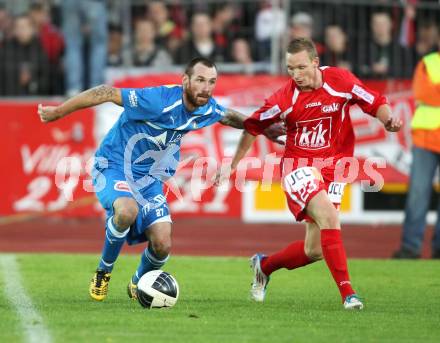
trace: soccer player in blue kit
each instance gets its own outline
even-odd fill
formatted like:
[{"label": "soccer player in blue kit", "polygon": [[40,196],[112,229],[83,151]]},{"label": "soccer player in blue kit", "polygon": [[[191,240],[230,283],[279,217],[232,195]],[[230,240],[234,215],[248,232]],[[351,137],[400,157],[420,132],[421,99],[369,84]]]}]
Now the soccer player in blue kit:
[{"label": "soccer player in blue kit", "polygon": [[[163,182],[175,173],[179,159],[180,143],[183,136],[190,131],[199,129],[217,122],[242,130],[245,116],[234,110],[225,108],[218,104],[212,95],[218,77],[216,65],[208,59],[199,57],[190,61],[186,67],[181,85],[175,85],[133,89],[120,89],[103,85],[87,90],[69,99],[59,106],[38,106],[38,113],[43,122],[53,121],[79,109],[90,107],[109,101],[124,107],[124,111],[102,142],[95,155],[95,163],[92,176],[96,194],[107,214],[104,246],[101,259],[90,284],[89,293],[94,300],[103,301],[107,295],[112,269],[126,239],[129,245],[149,241],[148,246],[142,254],[139,265],[128,285],[128,295],[132,298],[136,298],[136,285],[142,275],[149,271],[161,268],[168,261],[171,245],[171,219],[166,199],[163,192]],[[284,127],[275,126],[266,130],[266,137],[279,143],[278,136],[284,134]]]}]

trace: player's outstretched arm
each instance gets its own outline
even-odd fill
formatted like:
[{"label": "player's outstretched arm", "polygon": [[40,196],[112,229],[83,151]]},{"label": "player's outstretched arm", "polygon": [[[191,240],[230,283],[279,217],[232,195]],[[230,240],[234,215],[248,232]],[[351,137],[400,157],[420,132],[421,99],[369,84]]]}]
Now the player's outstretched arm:
[{"label": "player's outstretched arm", "polygon": [[[225,115],[220,122],[221,124],[239,129],[244,129],[244,122],[248,117],[239,112],[229,108],[226,111]],[[281,122],[275,123],[268,127],[262,133],[270,140],[281,145],[286,144],[279,137],[286,134],[286,130],[285,125]]]},{"label": "player's outstretched arm", "polygon": [[228,108],[227,108],[224,116],[219,122],[224,125],[233,127],[238,129],[242,129],[244,128],[243,123],[244,121],[247,117],[241,113],[232,109]]},{"label": "player's outstretched arm", "polygon": [[101,85],[87,90],[79,94],[74,96],[58,106],[44,106],[41,104],[38,105],[38,113],[42,122],[50,122],[62,118],[68,114],[80,109],[91,107],[107,102],[112,102],[118,105],[122,106],[122,99],[121,90],[107,85]]},{"label": "player's outstretched arm", "polygon": [[243,131],[243,132],[238,145],[232,161],[231,164],[231,171],[235,171],[238,165],[238,164],[241,160],[247,153],[254,142],[257,136],[255,136],[251,134],[246,131]]},{"label": "player's outstretched arm", "polygon": [[402,126],[402,120],[396,117],[392,114],[390,106],[386,104],[384,104],[379,107],[377,111],[376,116],[383,124],[386,130],[390,132],[395,132],[399,131]]},{"label": "player's outstretched arm", "polygon": [[230,166],[226,169],[219,169],[217,173],[214,181],[214,185],[217,186],[221,185],[225,181],[229,178],[232,173],[236,170],[239,162],[246,154],[252,145],[256,138],[257,137],[252,135],[246,131],[243,132],[238,145]]}]

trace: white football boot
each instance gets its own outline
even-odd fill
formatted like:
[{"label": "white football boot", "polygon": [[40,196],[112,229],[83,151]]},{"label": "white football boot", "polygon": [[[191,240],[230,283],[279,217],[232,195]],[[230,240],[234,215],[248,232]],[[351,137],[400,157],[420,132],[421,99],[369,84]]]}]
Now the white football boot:
[{"label": "white football boot", "polygon": [[364,306],[360,299],[356,294],[352,294],[352,295],[346,297],[343,304],[345,310],[362,310]]},{"label": "white football boot", "polygon": [[266,294],[266,289],[269,282],[270,278],[263,273],[261,269],[261,260],[266,256],[258,253],[251,257],[250,262],[250,266],[254,274],[253,283],[252,281],[250,293],[253,300],[257,302],[263,302]]}]

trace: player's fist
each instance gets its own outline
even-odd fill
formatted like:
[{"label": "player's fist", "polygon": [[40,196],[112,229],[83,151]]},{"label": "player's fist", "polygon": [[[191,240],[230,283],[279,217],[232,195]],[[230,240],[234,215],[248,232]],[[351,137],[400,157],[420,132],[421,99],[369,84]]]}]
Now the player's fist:
[{"label": "player's fist", "polygon": [[38,113],[42,122],[50,122],[58,119],[62,117],[62,115],[59,110],[57,106],[44,106],[40,103],[38,106]]},{"label": "player's fist", "polygon": [[268,139],[272,141],[281,145],[285,145],[285,141],[282,137],[286,135],[286,127],[284,123],[285,122],[277,122],[266,128],[263,133]]},{"label": "player's fist", "polygon": [[214,177],[214,186],[219,187],[225,183],[227,181],[228,181],[231,175],[231,167],[230,165],[225,167],[220,167],[217,171]]},{"label": "player's fist", "polygon": [[385,129],[390,132],[398,132],[401,128],[403,124],[402,120],[398,118],[392,117],[390,117],[384,124]]}]

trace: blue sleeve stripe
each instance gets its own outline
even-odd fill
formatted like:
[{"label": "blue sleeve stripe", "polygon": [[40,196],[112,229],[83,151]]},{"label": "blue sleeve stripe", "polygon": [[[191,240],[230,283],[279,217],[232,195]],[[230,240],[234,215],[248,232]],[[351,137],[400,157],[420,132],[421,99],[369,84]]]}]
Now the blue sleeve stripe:
[{"label": "blue sleeve stripe", "polygon": [[170,111],[176,107],[182,104],[182,99],[177,100],[174,104],[173,104],[169,106],[164,108],[162,111],[162,113],[165,113]]},{"label": "blue sleeve stripe", "polygon": [[208,107],[210,108],[202,115],[207,115],[212,113],[212,106]]},{"label": "blue sleeve stripe", "polygon": [[191,117],[186,123],[176,128],[175,130],[181,130],[187,127],[193,120],[197,119],[197,117]]},{"label": "blue sleeve stripe", "polygon": [[148,121],[144,121],[145,123],[155,129],[161,130],[164,128],[161,128],[161,127],[154,124]]},{"label": "blue sleeve stripe", "polygon": [[[200,118],[196,116],[193,116],[184,124],[176,128],[175,130],[181,130],[185,128],[194,120],[198,118]],[[201,115],[203,116],[208,115],[212,113],[212,106],[210,106],[208,110],[203,114]]]},{"label": "blue sleeve stripe", "polygon": [[215,110],[216,113],[222,116],[226,115],[225,114],[225,112],[217,108]]}]

